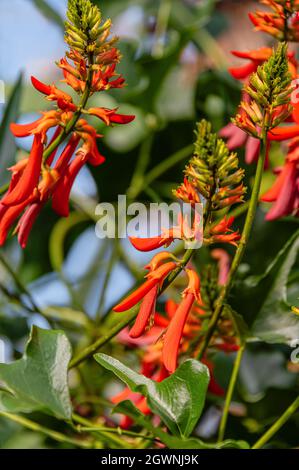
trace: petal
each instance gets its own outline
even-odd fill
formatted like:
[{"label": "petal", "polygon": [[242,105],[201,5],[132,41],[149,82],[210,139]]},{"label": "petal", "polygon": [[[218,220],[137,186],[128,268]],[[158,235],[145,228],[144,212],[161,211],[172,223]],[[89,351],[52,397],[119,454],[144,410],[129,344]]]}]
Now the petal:
[{"label": "petal", "polygon": [[141,304],[140,309],[133,327],[130,331],[130,337],[137,338],[143,334],[149,322],[150,318],[154,315],[155,311],[157,294],[158,294],[158,285],[155,285],[144,297]]},{"label": "petal", "polygon": [[61,175],[64,173],[68,165],[70,160],[74,153],[80,140],[80,137],[75,134],[73,134],[58,159],[54,167],[57,172]]},{"label": "petal", "polygon": [[42,93],[46,95],[50,95],[51,93],[51,86],[45,84],[41,82],[33,76],[31,76],[31,80],[32,84],[36,90],[37,90]]},{"label": "petal", "polygon": [[159,279],[149,279],[146,281],[138,288],[121,302],[113,308],[113,311],[118,312],[122,312],[128,310],[134,306],[142,299],[143,299],[150,290],[159,283]]},{"label": "petal", "polygon": [[9,231],[11,227],[15,221],[23,211],[30,201],[26,201],[22,203],[22,204],[10,207],[0,205],[0,216],[1,214],[0,221],[0,246],[2,246],[5,242]]},{"label": "petal", "polygon": [[286,165],[284,181],[280,192],[277,200],[270,210],[266,216],[266,220],[270,221],[275,220],[281,217],[289,215],[293,210],[294,203],[296,196],[297,192],[296,183],[296,176],[297,172],[296,167],[292,162]]},{"label": "petal", "polygon": [[82,168],[86,164],[87,156],[83,157],[79,153],[70,164],[67,170],[65,175],[58,183],[54,191],[52,199],[52,207],[55,212],[59,215],[66,218],[69,214],[69,200],[72,187],[76,177]]},{"label": "petal", "polygon": [[239,67],[232,67],[228,69],[228,70],[233,77],[238,80],[241,80],[246,78],[254,72],[255,72],[257,67],[255,63],[253,62],[249,62],[249,63]]},{"label": "petal", "polygon": [[135,116],[133,115],[127,115],[114,113],[110,115],[110,121],[111,123],[122,124],[127,124],[131,122],[135,119]]},{"label": "petal", "polygon": [[42,209],[44,204],[38,202],[29,206],[21,218],[18,224],[17,228],[18,236],[18,240],[20,245],[23,249],[26,247],[29,235],[31,231],[35,221]]},{"label": "petal", "polygon": [[30,136],[34,130],[40,123],[43,118],[39,118],[39,119],[33,122],[34,123],[25,124],[21,124],[11,123],[10,125],[10,129],[13,135],[18,138]]},{"label": "petal", "polygon": [[299,125],[295,125],[297,126],[292,126],[280,127],[272,129],[268,134],[268,139],[272,141],[280,141],[287,140],[291,138],[298,137],[299,135]]},{"label": "petal", "polygon": [[245,155],[245,160],[247,164],[252,164],[250,163],[256,162],[259,156],[260,147],[260,143],[259,139],[257,139],[251,136],[249,136],[249,137],[246,144]]},{"label": "petal", "polygon": [[28,162],[18,182],[11,192],[4,196],[1,202],[5,205],[18,205],[29,197],[38,183],[40,175],[42,159],[43,155],[43,145],[41,141],[41,135],[36,133]]},{"label": "petal", "polygon": [[194,300],[194,295],[190,293],[184,297],[179,306],[175,314],[170,323],[165,335],[162,356],[163,363],[166,369],[171,373],[175,372],[177,365],[177,358],[181,339],[183,332],[184,327],[189,313],[192,307]]},{"label": "petal", "polygon": [[131,243],[134,247],[136,250],[146,252],[151,251],[157,249],[165,245],[169,246],[168,245],[173,242],[173,238],[170,238],[166,239],[162,236],[157,236],[159,237],[143,238],[133,237],[129,237]]}]

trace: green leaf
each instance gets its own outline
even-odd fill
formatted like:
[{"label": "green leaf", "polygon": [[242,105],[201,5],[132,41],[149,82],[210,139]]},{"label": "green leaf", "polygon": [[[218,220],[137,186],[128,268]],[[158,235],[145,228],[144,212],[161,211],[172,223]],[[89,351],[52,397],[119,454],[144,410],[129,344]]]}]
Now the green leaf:
[{"label": "green leaf", "polygon": [[153,425],[150,420],[139,411],[131,401],[125,400],[114,407],[113,413],[120,413],[128,416],[135,421],[135,423],[146,429],[157,438],[159,438],[169,449],[212,449],[233,448],[246,449],[250,447],[246,442],[240,441],[228,440],[214,444],[206,443],[195,437],[188,438],[184,437],[172,436],[165,432],[159,427]]},{"label": "green leaf", "polygon": [[69,232],[77,225],[90,219],[89,216],[83,213],[76,212],[72,212],[67,218],[61,219],[57,222],[52,231],[50,236],[49,245],[49,255],[51,264],[54,270],[61,271],[63,264],[65,255],[64,254],[64,246],[66,238]]},{"label": "green leaf", "polygon": [[[19,112],[22,90],[22,75],[21,73],[12,91],[8,102],[5,109],[4,114],[0,128],[0,160],[2,168],[6,168],[10,166],[15,158],[15,154],[17,149],[14,138],[11,132],[9,127],[12,122],[16,121],[18,116]],[[4,184],[8,181],[9,177],[9,172],[1,171],[0,176],[0,185]]]},{"label": "green leaf", "polygon": [[270,343],[284,343],[288,344],[292,341],[299,338],[299,318],[291,310],[291,306],[287,301],[287,284],[289,275],[298,255],[299,245],[299,231],[297,231],[288,241],[267,269],[265,273],[259,276],[251,276],[244,280],[236,282],[235,286],[232,292],[230,303],[237,312],[242,315],[244,319],[250,328],[249,340],[261,340]]},{"label": "green leaf", "polygon": [[5,389],[0,392],[0,409],[10,412],[14,411],[27,412],[38,410],[44,411],[62,419],[71,419],[72,410],[67,381],[67,374],[68,366],[71,356],[71,348],[68,340],[64,333],[60,331],[54,331],[45,330],[33,326],[26,350],[22,358],[11,364],[0,364],[0,381]]},{"label": "green leaf", "polygon": [[173,434],[184,436],[189,436],[193,430],[201,414],[204,405],[209,379],[209,372],[207,367],[196,360],[190,359],[181,364],[173,375],[159,383],[155,382],[144,376],[135,372],[117,360],[104,354],[100,353],[94,356],[97,362],[107,369],[112,371],[116,376],[126,383],[131,390],[140,393],[146,397],[150,409],[161,418]]},{"label": "green leaf", "polygon": [[57,25],[64,31],[64,21],[54,8],[51,7],[46,0],[32,0],[35,5],[39,10],[44,17],[53,22]]}]

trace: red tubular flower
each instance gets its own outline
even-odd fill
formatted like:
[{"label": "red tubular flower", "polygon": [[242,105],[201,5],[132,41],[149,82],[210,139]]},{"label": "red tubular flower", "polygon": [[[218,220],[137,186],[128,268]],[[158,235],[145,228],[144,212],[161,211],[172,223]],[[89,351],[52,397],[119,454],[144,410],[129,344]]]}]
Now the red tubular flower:
[{"label": "red tubular flower", "polygon": [[245,145],[245,160],[248,165],[254,162],[257,162],[260,151],[260,140],[249,135],[241,129],[236,126],[232,123],[230,123],[219,131],[219,135],[222,137],[227,138],[227,145],[230,151],[242,147]]},{"label": "red tubular flower", "polygon": [[9,231],[16,220],[21,214],[26,207],[31,201],[33,198],[28,200],[27,200],[18,205],[8,207],[0,204],[0,247],[5,243]]},{"label": "red tubular flower", "polygon": [[29,235],[36,220],[45,203],[37,202],[30,205],[24,213],[19,221],[15,231],[15,233],[18,233],[18,241],[20,245],[23,249],[26,247]]},{"label": "red tubular flower", "polygon": [[225,216],[217,225],[211,228],[210,232],[212,236],[209,241],[211,243],[228,243],[237,246],[237,241],[239,241],[241,237],[238,231],[235,232],[230,228],[234,221],[234,217],[229,217],[229,218]]},{"label": "red tubular flower", "polygon": [[127,297],[121,302],[112,309],[116,312],[122,312],[127,310],[131,308],[136,305],[139,301],[143,299],[145,295],[157,285],[161,284],[170,272],[174,270],[177,266],[175,262],[168,262],[159,267],[155,270],[151,272],[146,276],[147,280],[137,289],[131,294]]},{"label": "red tubular flower", "polygon": [[71,96],[64,92],[60,90],[54,85],[47,85],[39,81],[39,80],[32,76],[31,78],[32,86],[40,92],[46,95],[49,101],[56,101],[59,107],[64,110],[75,111],[78,109],[74,104]]},{"label": "red tubular flower", "polygon": [[249,60],[249,63],[243,66],[229,68],[229,72],[230,72],[232,76],[238,80],[243,80],[250,76],[252,73],[257,71],[258,66],[264,62],[269,59],[272,54],[272,48],[264,47],[256,50],[246,51],[245,52],[239,51],[232,51],[232,54],[236,57]]},{"label": "red tubular flower", "polygon": [[160,248],[164,246],[166,247],[170,245],[173,241],[174,239],[171,237],[167,238],[161,235],[162,236],[147,238],[129,237],[131,243],[137,251],[147,252]]},{"label": "red tubular flower", "polygon": [[166,369],[171,373],[175,372],[177,365],[177,358],[184,327],[192,307],[195,300],[201,301],[200,294],[200,281],[198,276],[193,270],[187,269],[186,271],[189,278],[189,284],[183,293],[183,299],[179,305],[174,316],[171,320],[165,335],[162,356],[163,363]]},{"label": "red tubular flower", "polygon": [[146,328],[149,322],[150,318],[153,318],[155,312],[157,293],[158,295],[158,285],[155,285],[144,297],[142,301],[140,309],[134,325],[130,331],[130,337],[137,338],[142,335]]},{"label": "red tubular flower", "polygon": [[218,284],[221,285],[225,285],[228,279],[229,272],[230,268],[230,258],[228,254],[225,250],[221,249],[213,249],[211,252],[211,257],[217,261],[218,261],[219,274],[218,275]]},{"label": "red tubular flower", "polygon": [[298,161],[287,161],[280,173],[273,187],[266,193],[262,196],[261,200],[265,202],[275,202],[266,216],[266,220],[271,221],[292,214],[298,215],[299,209],[299,170]]},{"label": "red tubular flower", "polygon": [[188,178],[185,177],[183,182],[179,188],[174,191],[173,192],[176,197],[184,202],[191,204],[194,208],[195,204],[200,203],[200,198],[198,193],[194,185],[190,182]]},{"label": "red tubular flower", "polygon": [[[297,41],[299,40],[299,32],[297,18],[298,13],[297,13],[299,5],[297,1],[287,2],[280,2],[273,0],[263,0],[262,3],[270,7],[272,11],[257,11],[254,13],[249,13],[249,18],[258,31],[262,31],[280,40]],[[290,13],[288,18],[285,12],[286,7]]]},{"label": "red tubular flower", "polygon": [[78,174],[82,168],[86,163],[87,159],[87,155],[82,155],[80,151],[69,166],[64,176],[57,185],[54,192],[52,200],[52,207],[55,212],[59,215],[63,217],[68,217],[69,213],[69,200],[72,187],[76,178]]},{"label": "red tubular flower", "polygon": [[119,124],[127,124],[131,122],[135,119],[135,115],[125,115],[116,113],[117,109],[117,108],[111,110],[106,108],[90,108],[87,112],[88,114],[93,115],[97,117],[103,121],[107,126],[109,126],[114,123]]},{"label": "red tubular flower", "polygon": [[32,123],[26,124],[18,124],[12,123],[10,126],[11,131],[15,137],[21,138],[22,137],[27,137],[33,134],[41,134],[43,143],[46,139],[46,134],[50,128],[58,126],[65,121],[67,121],[71,116],[67,113],[63,113],[62,111],[58,111],[52,110],[53,111],[44,112],[42,117]]},{"label": "red tubular flower", "polygon": [[41,135],[37,134],[34,139],[32,149],[26,166],[18,182],[12,190],[4,196],[5,197],[1,200],[1,204],[9,206],[12,205],[17,205],[21,203],[29,197],[38,183],[40,174],[43,152],[43,145],[41,139]]}]

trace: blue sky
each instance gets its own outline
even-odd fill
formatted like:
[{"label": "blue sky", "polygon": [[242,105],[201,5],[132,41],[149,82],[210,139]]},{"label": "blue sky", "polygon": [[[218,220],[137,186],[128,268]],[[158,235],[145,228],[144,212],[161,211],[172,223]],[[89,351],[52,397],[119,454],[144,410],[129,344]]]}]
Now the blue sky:
[{"label": "blue sky", "polygon": [[[27,78],[32,74],[38,75],[41,79],[47,77],[55,72],[55,66],[54,61],[64,54],[64,49],[63,36],[61,30],[43,16],[34,5],[31,0],[0,0],[0,78],[7,83],[14,82],[21,68],[24,70]],[[65,12],[66,0],[47,0],[63,16]]]}]

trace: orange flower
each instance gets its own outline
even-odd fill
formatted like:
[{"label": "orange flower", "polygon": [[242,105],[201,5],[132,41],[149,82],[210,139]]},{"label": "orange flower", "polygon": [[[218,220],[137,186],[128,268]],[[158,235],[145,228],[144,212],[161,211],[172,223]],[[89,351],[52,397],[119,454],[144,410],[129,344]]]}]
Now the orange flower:
[{"label": "orange flower", "polygon": [[249,17],[256,29],[271,35],[279,40],[294,41],[299,41],[299,32],[297,18],[297,12],[299,8],[299,4],[297,0],[290,2],[291,1],[280,2],[273,0],[263,0],[262,3],[268,6],[272,9],[272,13],[263,11],[257,11],[254,13],[249,13]]},{"label": "orange flower", "polygon": [[108,126],[109,126],[114,123],[121,124],[127,124],[131,122],[135,119],[135,115],[127,115],[119,114],[116,112],[118,108],[116,108],[112,110],[105,108],[90,108],[87,112],[88,114],[93,115],[99,118]]},{"label": "orange flower", "polygon": [[131,308],[137,304],[141,300],[156,286],[162,284],[164,280],[178,265],[174,262],[168,262],[159,267],[155,270],[146,275],[147,279],[142,285],[131,294],[127,297],[121,302],[112,309],[117,312],[122,312],[127,310]]},{"label": "orange flower", "polygon": [[299,215],[299,138],[298,138],[291,142],[285,164],[282,169],[277,169],[276,172],[278,175],[276,181],[270,190],[269,190],[262,196],[261,200],[265,202],[273,202],[274,204],[266,216],[266,220],[275,220],[282,217],[293,214],[294,215]]},{"label": "orange flower", "polygon": [[229,217],[229,218],[225,216],[216,226],[212,227],[210,231],[211,237],[206,241],[209,243],[228,243],[237,246],[237,242],[239,241],[241,237],[238,231],[235,232],[230,228],[234,221],[234,217]]},{"label": "orange flower", "polygon": [[257,71],[258,66],[265,62],[265,61],[269,59],[272,53],[272,48],[264,47],[256,50],[247,51],[241,52],[243,51],[232,51],[233,55],[240,58],[249,60],[249,62],[243,66],[229,68],[229,72],[230,72],[232,76],[238,80],[243,80],[250,76],[252,73]]},{"label": "orange flower", "polygon": [[162,355],[164,367],[171,373],[174,372],[177,366],[177,358],[184,327],[192,307],[195,300],[201,302],[200,291],[200,281],[196,272],[190,269],[186,269],[189,279],[189,284],[182,294],[183,298],[170,322],[165,335]]},{"label": "orange flower", "polygon": [[54,85],[48,85],[44,84],[34,77],[32,75],[31,80],[33,85],[37,90],[46,95],[49,101],[57,101],[58,106],[64,110],[75,111],[78,109],[74,104],[71,96],[64,92],[60,90]]},{"label": "orange flower", "polygon": [[198,193],[194,185],[190,182],[188,178],[185,177],[183,183],[175,190],[173,192],[176,197],[184,202],[189,203],[194,207],[196,203],[200,203],[200,198]]},{"label": "orange flower", "polygon": [[43,152],[43,147],[40,134],[37,134],[34,139],[32,149],[28,161],[17,183],[12,190],[8,191],[8,193],[2,198],[1,203],[6,206],[10,206],[17,205],[23,202],[29,197],[38,183],[41,169],[42,158]]}]

